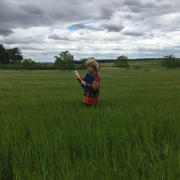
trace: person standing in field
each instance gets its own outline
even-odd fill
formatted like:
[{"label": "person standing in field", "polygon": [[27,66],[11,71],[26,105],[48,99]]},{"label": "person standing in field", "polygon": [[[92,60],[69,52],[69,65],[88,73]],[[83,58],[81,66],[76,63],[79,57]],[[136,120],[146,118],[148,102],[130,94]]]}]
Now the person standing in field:
[{"label": "person standing in field", "polygon": [[75,73],[78,77],[78,79],[77,79],[84,87],[84,92],[83,103],[88,107],[92,107],[90,106],[94,105],[96,106],[100,100],[99,96],[100,86],[100,74],[98,73],[99,67],[98,62],[93,59],[88,59],[85,64],[87,67],[88,73],[95,79],[91,82],[93,83],[88,83],[81,78],[76,70]]}]

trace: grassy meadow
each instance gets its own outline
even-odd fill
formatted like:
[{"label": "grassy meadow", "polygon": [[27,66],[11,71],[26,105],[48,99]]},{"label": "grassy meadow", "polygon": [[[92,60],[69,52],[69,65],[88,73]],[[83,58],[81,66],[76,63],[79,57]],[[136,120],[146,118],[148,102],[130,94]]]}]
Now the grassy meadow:
[{"label": "grassy meadow", "polygon": [[[100,70],[101,79],[100,102],[97,108],[86,108],[82,102],[83,92],[73,72],[57,71],[0,71],[0,179],[5,180],[121,180],[180,180],[180,109],[180,70],[171,70],[167,71],[165,67],[148,71],[142,69],[138,70]],[[85,76],[86,70],[79,71],[81,76]]]},{"label": "grassy meadow", "polygon": [[[148,69],[148,70],[153,69],[162,69],[161,62],[161,60],[154,60],[138,61],[134,60],[132,61],[128,61],[129,65],[130,65],[130,69],[134,69],[135,67],[135,66],[139,65],[141,67],[141,71],[143,68],[143,70]],[[101,69],[116,69],[118,68],[114,67],[113,68],[114,64],[113,62],[109,63],[99,63],[101,67]]]}]

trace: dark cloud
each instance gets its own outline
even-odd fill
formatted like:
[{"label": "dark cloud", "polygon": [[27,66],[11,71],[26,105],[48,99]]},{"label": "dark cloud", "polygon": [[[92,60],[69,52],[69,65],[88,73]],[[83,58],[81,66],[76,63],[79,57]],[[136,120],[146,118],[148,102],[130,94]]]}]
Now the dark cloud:
[{"label": "dark cloud", "polygon": [[92,26],[87,27],[88,30],[100,31],[104,31],[104,29],[100,27],[99,28]]},{"label": "dark cloud", "polygon": [[122,33],[122,34],[132,36],[143,36],[144,34],[144,33],[140,31],[128,30],[124,30]]},{"label": "dark cloud", "polygon": [[[161,13],[161,10],[163,10],[171,7],[171,4],[167,1],[158,2],[153,0],[146,1],[136,0],[126,0],[125,2],[124,0],[124,5],[128,7],[131,11],[136,13],[145,12],[147,11],[149,14],[150,15],[151,15],[150,11],[154,12],[155,10],[156,14]],[[157,10],[158,8],[158,12]]]},{"label": "dark cloud", "polygon": [[30,6],[22,4],[24,2],[9,1],[1,0],[0,3],[0,28],[12,29],[21,28],[27,28],[41,26],[48,26],[53,24],[53,22],[49,16],[46,16],[38,6],[34,5],[31,4]]},{"label": "dark cloud", "polygon": [[9,29],[0,29],[0,35],[4,36],[8,36],[13,33],[13,31]]},{"label": "dark cloud", "polygon": [[143,3],[139,0],[126,0],[125,2],[124,0],[124,5],[132,6],[136,6],[141,7],[143,6]]},{"label": "dark cloud", "polygon": [[115,11],[112,7],[102,7],[100,11],[100,15],[99,15],[98,19],[110,19]]},{"label": "dark cloud", "polygon": [[[96,20],[100,21],[105,19],[110,20],[114,15],[118,11],[130,12],[125,18],[128,19],[133,19],[132,12],[140,13],[141,12],[145,12],[147,17],[148,16],[160,13],[159,12],[159,9],[168,9],[171,4],[166,1],[157,2],[153,0],[146,1],[134,0],[112,0],[112,2],[105,0],[98,2],[91,0],[92,1],[84,0],[85,1],[77,0],[66,0],[68,1],[60,0],[62,1],[52,0],[50,1],[46,0],[42,1],[38,0],[31,0],[31,3],[26,3],[26,1],[18,0],[0,0],[0,28],[10,29],[19,28],[26,28],[44,26],[51,26],[59,24],[62,25],[69,23],[73,24],[73,23]],[[149,9],[155,10],[151,13],[149,13]],[[96,28],[90,28],[93,30],[99,30]],[[167,11],[163,11],[163,15]],[[144,14],[141,15],[144,17]],[[115,30],[116,32],[119,30]]]},{"label": "dark cloud", "polygon": [[21,9],[30,14],[37,15],[43,14],[43,12],[39,6],[32,4],[24,4],[26,5],[21,5],[20,8]]},{"label": "dark cloud", "polygon": [[[59,2],[52,0],[52,2],[48,1],[42,2],[37,0],[36,2],[33,0],[31,4],[27,4],[23,1],[11,1],[1,0],[0,3],[0,28],[1,28],[5,27],[9,29],[20,28],[25,28],[45,26],[50,26],[59,24],[63,25],[67,23],[75,22],[79,21],[83,21],[95,16],[91,11],[87,11],[88,6],[79,10],[80,5],[72,5],[65,1]],[[35,2],[33,5],[33,1]]]},{"label": "dark cloud", "polygon": [[41,44],[45,42],[43,38],[39,37],[40,38],[28,38],[24,37],[26,38],[18,37],[9,37],[11,38],[7,38],[1,39],[1,43],[6,44],[29,44],[33,43],[36,44],[41,43]]},{"label": "dark cloud", "polygon": [[126,14],[125,13],[124,18],[128,19],[132,19],[133,17],[133,16],[129,14]]},{"label": "dark cloud", "polygon": [[76,24],[70,26],[72,27],[76,27],[81,29],[85,29],[86,27],[83,23],[80,23]]},{"label": "dark cloud", "polygon": [[124,30],[124,26],[121,24],[117,24],[119,23],[115,24],[103,24],[102,26],[107,30],[109,31],[107,32],[118,32],[122,31],[123,28]]},{"label": "dark cloud", "polygon": [[67,41],[71,40],[69,37],[65,36],[61,36],[57,34],[53,34],[48,37],[49,39],[58,40],[63,40]]}]

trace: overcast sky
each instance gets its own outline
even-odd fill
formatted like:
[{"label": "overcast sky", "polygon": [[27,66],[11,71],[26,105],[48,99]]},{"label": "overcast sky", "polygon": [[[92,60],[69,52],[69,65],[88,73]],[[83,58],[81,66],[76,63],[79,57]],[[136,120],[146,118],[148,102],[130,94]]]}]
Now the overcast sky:
[{"label": "overcast sky", "polygon": [[172,54],[176,57],[180,57],[180,0],[0,0],[0,42],[6,48],[18,47],[23,54],[24,58],[31,58],[37,62],[55,62],[54,56],[59,54],[62,51],[68,50],[74,57],[78,61],[80,58],[93,57],[97,59],[114,58],[123,54],[129,58],[161,57]]}]

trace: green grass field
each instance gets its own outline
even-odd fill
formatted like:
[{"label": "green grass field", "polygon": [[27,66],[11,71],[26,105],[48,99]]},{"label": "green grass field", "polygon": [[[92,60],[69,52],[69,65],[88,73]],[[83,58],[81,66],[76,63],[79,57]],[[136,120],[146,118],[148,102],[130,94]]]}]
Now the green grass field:
[{"label": "green grass field", "polygon": [[[100,102],[97,108],[86,108],[82,102],[83,91],[77,81],[73,72],[53,71],[0,71],[0,179],[5,180],[121,180],[180,180],[180,109],[180,70],[171,70],[167,71],[164,67],[163,69],[147,71],[143,70],[100,70],[101,79]],[[87,71],[79,71],[81,76],[85,75]]]}]

